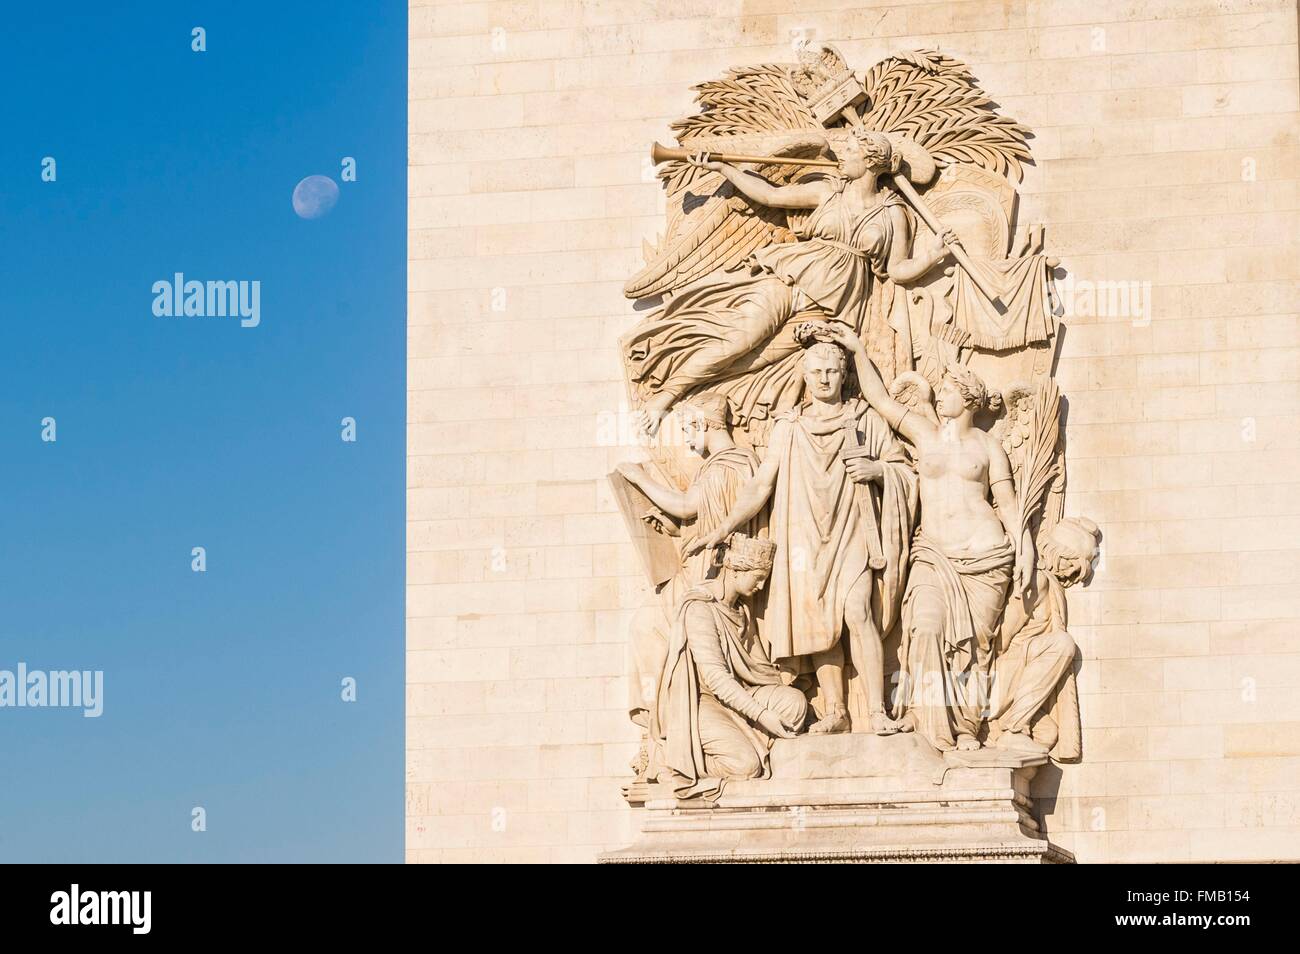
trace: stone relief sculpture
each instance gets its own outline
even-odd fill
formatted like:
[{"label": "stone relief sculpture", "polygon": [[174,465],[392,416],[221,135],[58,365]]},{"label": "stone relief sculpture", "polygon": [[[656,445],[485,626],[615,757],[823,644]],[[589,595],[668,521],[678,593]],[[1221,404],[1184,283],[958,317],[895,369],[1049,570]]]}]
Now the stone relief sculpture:
[{"label": "stone relief sculpture", "polygon": [[[795,405],[801,397],[798,347],[791,334],[791,317],[841,319],[863,337],[887,381],[912,366],[914,349],[926,343],[912,334],[909,297],[900,286],[918,283],[949,250],[959,258],[970,281],[996,296],[984,270],[969,268],[970,260],[948,228],[924,229],[918,245],[916,217],[938,223],[914,189],[934,182],[939,162],[971,165],[994,174],[1017,170],[1028,154],[1023,127],[996,113],[963,65],[935,51],[910,52],[880,62],[860,82],[833,46],[806,52],[798,66],[772,64],[731,70],[726,78],[697,86],[701,113],[673,125],[684,149],[660,151],[668,160],[661,175],[669,195],[668,237],[648,253],[648,264],[626,284],[626,295],[642,300],[671,295],[661,308],[634,327],[622,342],[627,375],[652,432],[663,413],[686,392],[707,382],[721,382],[743,426]],[[755,151],[765,154],[743,163],[723,163],[716,156]],[[1007,253],[1006,236],[990,256],[1002,261]],[[975,198],[1001,209],[1000,200],[982,193]]]},{"label": "stone relief sculpture", "polygon": [[660,779],[672,785],[680,798],[715,793],[724,779],[766,776],[771,738],[791,738],[805,723],[808,702],[802,692],[784,684],[780,671],[770,662],[758,637],[750,602],[767,580],[776,546],[768,541],[737,534],[730,536],[720,575],[688,591],[680,601],[662,682],[652,714],[651,735],[663,741]]},{"label": "stone relief sculpture", "polygon": [[[668,652],[673,619],[685,591],[716,576],[720,564],[713,550],[686,551],[694,539],[711,535],[734,505],[738,490],[758,470],[758,459],[751,450],[738,447],[732,437],[730,411],[725,397],[700,392],[683,408],[682,427],[686,446],[704,462],[685,492],[656,479],[642,465],[627,463],[620,465],[618,473],[648,498],[655,508],[643,511],[639,517],[657,533],[681,539],[683,544],[669,579],[658,587],[657,599],[639,609],[631,624],[632,669],[629,681],[629,713],[633,721],[644,728],[642,746],[633,767],[638,775],[646,773],[654,752],[649,720]],[[761,520],[749,520],[742,529],[752,535],[761,527]]]},{"label": "stone relief sculpture", "polygon": [[898,172],[903,156],[885,135],[860,126],[835,145],[838,169],[808,180],[778,186],[699,152],[688,161],[692,167],[722,175],[742,204],[731,214],[783,218],[793,229],[796,241],[756,244],[752,249],[731,239],[731,224],[725,220],[706,241],[722,246],[717,270],[679,290],[657,314],[634,329],[623,343],[631,380],[641,386],[648,429],[653,433],[663,413],[692,388],[721,377],[743,358],[746,375],[762,374],[741,402],[747,414],[778,407],[792,386],[792,359],[799,351],[789,321],[795,315],[842,321],[860,334],[890,321],[896,284],[914,281],[946,257],[944,240],[936,236],[913,250],[910,219],[898,194],[880,186],[881,174]]},{"label": "stone relief sculpture", "polygon": [[980,726],[992,670],[993,640],[1012,583],[1017,596],[1023,595],[1033,566],[1033,539],[1018,524],[1010,461],[997,440],[973,425],[974,415],[989,405],[984,382],[970,368],[957,364],[946,368],[935,400],[938,424],[895,400],[887,391],[858,337],[843,329],[837,339],[854,354],[859,382],[867,399],[916,449],[921,518],[912,550],[904,602],[899,711],[906,728],[919,730],[939,750],[979,748]]},{"label": "stone relief sculpture", "polygon": [[1055,524],[1044,538],[1030,599],[1009,602],[1003,622],[994,678],[995,695],[989,715],[989,742],[999,748],[1049,754],[1059,762],[1075,761],[1081,757],[1081,727],[1073,667],[1078,647],[1067,631],[1067,609],[1064,588],[1091,580],[1101,534],[1095,524],[1084,518],[1066,518]]},{"label": "stone relief sculpture", "polygon": [[[1041,227],[1015,227],[1016,181],[1029,154],[1028,130],[998,112],[963,64],[933,49],[898,54],[857,75],[833,46],[803,48],[796,63],[743,67],[697,87],[700,112],[673,125],[680,146],[652,149],[668,199],[668,228],[624,291],[644,313],[620,342],[630,401],[641,417],[649,462],[622,465],[612,478],[645,495],[616,494],[631,528],[641,521],[680,540],[673,570],[650,574],[658,595],[632,622],[632,716],[646,731],[638,775],[669,785],[678,797],[716,795],[725,780],[764,778],[771,740],[849,732],[893,736],[882,743],[969,758],[984,752],[1072,761],[1081,755],[1074,644],[1066,628],[1065,588],[1089,581],[1100,536],[1089,520],[1064,517],[1063,399],[1052,380],[1059,308]],[[704,461],[697,474],[662,425],[669,413],[687,420],[687,445]]]},{"label": "stone relief sculpture", "polygon": [[[849,327],[809,324],[797,328],[795,336],[807,345],[802,360],[808,403],[778,416],[763,463],[754,479],[740,492],[735,507],[712,536],[695,540],[693,550],[721,545],[728,535],[771,503],[770,526],[777,553],[763,616],[763,634],[774,657],[795,672],[807,667],[815,672],[824,714],[809,730],[816,734],[847,731],[853,723],[883,734],[899,730],[884,708],[882,640],[898,610],[916,504],[916,478],[885,420],[860,399],[844,400],[843,385],[847,375],[847,355],[834,336],[859,344]],[[847,632],[859,703],[853,722],[846,702],[845,659],[842,636]],[[879,609],[873,619],[872,602],[877,591]]]}]

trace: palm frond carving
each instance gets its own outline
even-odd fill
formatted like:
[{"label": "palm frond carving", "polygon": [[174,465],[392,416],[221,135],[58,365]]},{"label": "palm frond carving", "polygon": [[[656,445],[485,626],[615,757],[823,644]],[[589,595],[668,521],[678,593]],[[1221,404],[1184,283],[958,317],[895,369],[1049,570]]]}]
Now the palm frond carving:
[{"label": "palm frond carving", "polygon": [[[669,194],[668,234],[656,247],[646,249],[647,266],[625,285],[625,294],[630,298],[650,297],[684,286],[716,270],[733,267],[762,246],[794,240],[783,211],[752,206],[718,175],[679,161],[665,163],[658,174]],[[813,157],[827,148],[822,128],[794,87],[787,67],[773,64],[732,69],[723,78],[694,86],[701,112],[671,125],[681,145],[687,149],[740,152],[747,154]],[[771,182],[782,184],[807,171],[803,167],[763,163],[752,167]]]},{"label": "palm frond carving", "polygon": [[1021,531],[1030,529],[1058,472],[1058,448],[1060,441],[1060,390],[1050,378],[1039,382],[1035,388],[1028,418],[1025,439],[1016,474]]},{"label": "palm frond carving", "polygon": [[941,162],[973,164],[1016,180],[1021,176],[1021,162],[1031,159],[1027,141],[1029,130],[1011,118],[998,114],[964,63],[935,50],[921,50],[896,54],[874,65],[863,81],[868,95],[868,106],[861,119],[868,128],[910,136]]},{"label": "palm frond carving", "polygon": [[[681,146],[688,148],[708,148],[712,140],[725,139],[734,147],[734,137],[750,137],[755,134],[817,129],[820,125],[793,85],[788,68],[778,64],[763,64],[758,66],[733,68],[721,79],[698,84],[694,88],[702,112],[671,124]],[[659,173],[671,194],[691,183],[700,172],[684,162],[669,162]]]},{"label": "palm frond carving", "polygon": [[[865,76],[866,104],[860,119],[867,128],[910,136],[942,163],[967,163],[1019,179],[1021,162],[1029,159],[1025,127],[997,113],[964,64],[935,50],[898,53],[876,64]],[[734,268],[764,245],[796,240],[794,226],[785,211],[755,208],[719,175],[680,161],[669,161],[657,172],[668,194],[667,234],[655,245],[645,244],[646,267],[628,281],[624,290],[629,298],[653,297],[681,288],[716,270]],[[690,150],[801,158],[828,154],[827,131],[795,85],[792,67],[778,63],[730,69],[722,78],[694,86],[700,112],[671,124],[680,145]],[[750,168],[774,184],[786,184],[807,173],[806,168],[775,162],[753,164]]]}]

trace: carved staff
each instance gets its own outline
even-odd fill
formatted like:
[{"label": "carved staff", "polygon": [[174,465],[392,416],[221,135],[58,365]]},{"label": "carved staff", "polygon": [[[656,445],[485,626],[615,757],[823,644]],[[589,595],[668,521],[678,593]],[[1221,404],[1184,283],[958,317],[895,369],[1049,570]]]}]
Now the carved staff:
[{"label": "carved staff", "polygon": [[[935,235],[942,235],[945,227],[920,197],[905,174],[900,172],[892,174],[892,181],[894,185]],[[980,291],[1001,311],[1004,310],[997,292],[991,288],[960,244],[944,244]]]},{"label": "carved staff", "polygon": [[[715,161],[731,163],[759,163],[837,168],[839,164],[836,160],[820,159],[806,159],[777,156],[751,156],[705,151],[703,155],[706,161]],[[899,172],[892,175],[892,183],[935,235],[942,235],[945,227],[922,199],[904,173]],[[1002,311],[1002,306],[997,292],[991,288],[960,244],[950,245],[944,244],[983,294]],[[651,149],[651,160],[656,165],[672,160],[688,161],[698,153],[682,148],[672,148],[655,141]]]}]

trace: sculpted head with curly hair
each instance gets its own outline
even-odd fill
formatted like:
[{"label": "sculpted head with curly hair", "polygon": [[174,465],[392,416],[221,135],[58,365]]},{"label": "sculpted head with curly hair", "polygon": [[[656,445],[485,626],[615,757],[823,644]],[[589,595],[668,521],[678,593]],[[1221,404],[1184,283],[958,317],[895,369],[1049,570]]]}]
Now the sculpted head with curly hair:
[{"label": "sculpted head with curly hair", "polygon": [[1001,395],[996,392],[990,393],[977,373],[965,365],[952,364],[946,370],[935,396],[936,410],[940,418],[947,420],[956,419],[966,412],[972,414],[985,409],[997,411],[1001,405]]},{"label": "sculpted head with curly hair", "polygon": [[899,171],[902,157],[894,149],[891,140],[883,134],[872,130],[857,128],[843,146],[837,146],[836,153],[840,170],[848,179],[855,180],[870,174],[880,175]]}]

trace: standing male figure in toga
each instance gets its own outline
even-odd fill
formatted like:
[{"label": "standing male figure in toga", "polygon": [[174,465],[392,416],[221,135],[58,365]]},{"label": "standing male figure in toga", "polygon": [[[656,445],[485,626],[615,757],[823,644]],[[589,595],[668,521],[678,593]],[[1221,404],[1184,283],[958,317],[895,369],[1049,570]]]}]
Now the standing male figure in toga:
[{"label": "standing male figure in toga", "polygon": [[[778,546],[763,617],[763,631],[773,659],[794,672],[814,670],[822,702],[822,716],[809,731],[816,733],[844,732],[853,727],[886,735],[899,729],[885,712],[882,640],[897,620],[917,503],[917,482],[902,448],[883,419],[862,400],[842,397],[849,357],[831,338],[836,332],[827,324],[807,323],[796,332],[806,350],[803,358],[806,404],[777,418],[758,474],[741,490],[734,508],[712,537],[696,539],[693,549],[717,546],[771,501],[769,536]],[[841,635],[847,630],[855,674],[846,697],[845,656]]]}]

